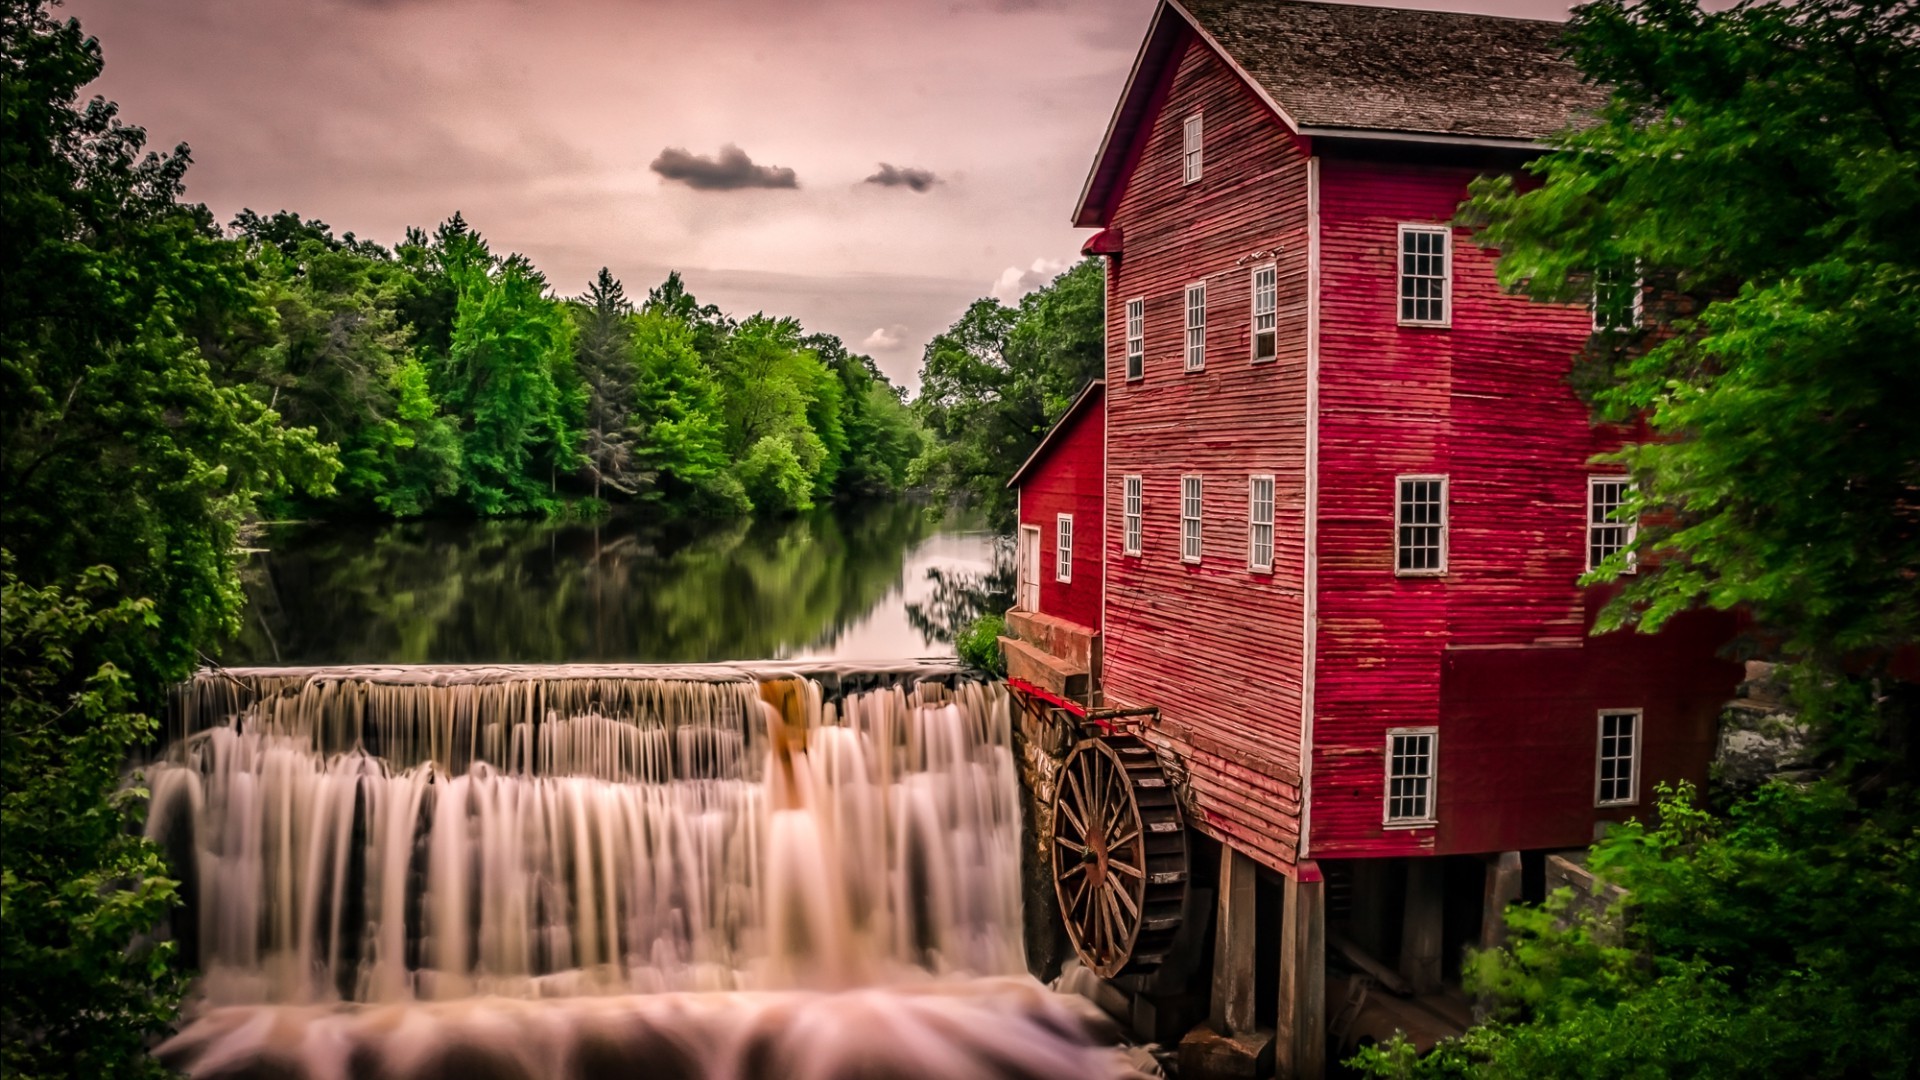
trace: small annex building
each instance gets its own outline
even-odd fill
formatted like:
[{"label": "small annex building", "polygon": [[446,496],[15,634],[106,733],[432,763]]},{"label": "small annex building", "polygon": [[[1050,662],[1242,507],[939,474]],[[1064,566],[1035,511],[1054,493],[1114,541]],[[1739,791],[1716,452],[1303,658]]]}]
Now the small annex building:
[{"label": "small annex building", "polygon": [[1007,618],[1008,636],[1001,641],[1013,686],[1040,698],[1087,708],[1099,704],[1093,695],[1099,679],[1104,560],[1105,382],[1095,379],[1085,386],[1007,484],[1017,492],[1016,601]]}]

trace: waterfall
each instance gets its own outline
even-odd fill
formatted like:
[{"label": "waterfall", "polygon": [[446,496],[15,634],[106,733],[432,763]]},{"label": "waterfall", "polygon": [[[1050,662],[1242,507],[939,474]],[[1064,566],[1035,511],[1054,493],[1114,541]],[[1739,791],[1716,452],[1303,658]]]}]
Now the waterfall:
[{"label": "waterfall", "polygon": [[489,1075],[601,1074],[567,1065],[616,1028],[631,1050],[661,1038],[695,1056],[685,1076],[788,1075],[739,1057],[746,1040],[796,1046],[794,1023],[814,1034],[840,1024],[848,1067],[889,1075],[858,1035],[886,1030],[990,1075],[1025,1075],[1015,1052],[964,1037],[970,1024],[1033,1028],[1034,1075],[1051,1075],[1059,1054],[1092,1053],[1080,1015],[1027,980],[1020,919],[1019,799],[1005,689],[938,664],[860,671],[768,666],[263,669],[203,672],[178,692],[167,745],[142,770],[151,794],[147,833],[169,853],[189,903],[173,932],[201,974],[192,1024],[160,1052],[196,1076],[291,1059],[309,1076],[362,1074],[312,1048],[360,1046],[396,1077],[455,1043],[471,1054],[511,1030]]}]

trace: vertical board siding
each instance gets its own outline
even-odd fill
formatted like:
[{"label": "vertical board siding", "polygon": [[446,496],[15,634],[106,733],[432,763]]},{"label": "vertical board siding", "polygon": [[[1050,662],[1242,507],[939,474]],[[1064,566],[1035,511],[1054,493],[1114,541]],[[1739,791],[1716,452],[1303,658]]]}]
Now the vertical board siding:
[{"label": "vertical board siding", "polygon": [[[1110,224],[1125,230],[1125,252],[1109,263],[1107,567],[1104,687],[1110,703],[1159,706],[1164,724],[1149,736],[1181,771],[1195,824],[1276,868],[1292,865],[1298,845],[1305,497],[1307,262],[1307,160],[1304,146],[1209,47],[1189,36],[1158,95],[1159,103],[1144,127]],[[1275,563],[1271,573],[1248,570],[1248,476],[1255,473],[1275,476]],[[1277,268],[1277,360],[1251,362],[1251,277],[1254,266],[1271,262]],[[1202,560],[1195,566],[1180,559],[1180,477],[1203,476]],[[1205,370],[1184,371],[1185,287],[1203,279],[1207,286]],[[1123,554],[1122,477],[1142,476],[1142,555]],[[1145,377],[1126,379],[1125,302],[1144,299]],[[1182,124],[1195,111],[1204,116],[1204,169],[1199,183],[1182,184]]]},{"label": "vertical board siding", "polygon": [[[1065,428],[1055,433],[1047,452],[1020,483],[1020,523],[1039,528],[1041,541],[1040,611],[1098,631],[1101,624],[1101,578],[1104,547],[1102,492],[1104,457],[1104,409],[1097,397],[1067,418]],[[1071,581],[1063,584],[1056,579],[1057,514],[1071,514],[1074,518]]]},{"label": "vertical board siding", "polygon": [[[1591,331],[1585,308],[1540,305],[1499,292],[1494,276],[1495,253],[1474,246],[1467,229],[1452,230],[1452,328],[1397,326],[1397,226],[1449,223],[1476,169],[1332,159],[1322,162],[1322,285],[1318,641],[1310,851],[1317,856],[1471,852],[1585,844],[1597,816],[1592,793],[1596,709],[1629,706],[1646,708],[1642,796],[1656,779],[1699,778],[1711,751],[1712,719],[1739,676],[1712,655],[1728,629],[1724,620],[1702,618],[1655,638],[1626,634],[1588,638],[1595,600],[1575,583],[1584,569],[1586,485],[1592,455],[1618,447],[1621,433],[1594,427],[1566,381],[1570,362]],[[1394,476],[1437,472],[1449,476],[1447,573],[1439,578],[1394,576]],[[1427,725],[1438,725],[1438,825],[1419,829],[1382,828],[1386,730]]]}]

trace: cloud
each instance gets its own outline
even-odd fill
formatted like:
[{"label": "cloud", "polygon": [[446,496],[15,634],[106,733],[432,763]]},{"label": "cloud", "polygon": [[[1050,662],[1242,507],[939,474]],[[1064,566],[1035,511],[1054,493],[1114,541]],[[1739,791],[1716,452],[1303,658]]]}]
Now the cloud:
[{"label": "cloud", "polygon": [[904,324],[896,324],[877,328],[862,341],[861,348],[881,351],[897,349],[903,343],[907,329]]},{"label": "cloud", "polygon": [[664,148],[650,165],[651,170],[669,180],[678,180],[697,190],[725,191],[758,188],[791,189],[799,187],[795,171],[790,168],[755,164],[741,148],[729,142],[713,157],[696,155],[683,148],[671,147]]},{"label": "cloud", "polygon": [[917,193],[924,193],[940,181],[939,177],[929,170],[908,166],[897,166],[882,162],[875,173],[867,177],[864,182],[885,187],[895,187],[904,186]]},{"label": "cloud", "polygon": [[1057,276],[1073,265],[1071,261],[1036,258],[1028,269],[1011,266],[1002,271],[992,287],[990,294],[1005,304],[1014,304],[1026,293],[1049,283]]}]

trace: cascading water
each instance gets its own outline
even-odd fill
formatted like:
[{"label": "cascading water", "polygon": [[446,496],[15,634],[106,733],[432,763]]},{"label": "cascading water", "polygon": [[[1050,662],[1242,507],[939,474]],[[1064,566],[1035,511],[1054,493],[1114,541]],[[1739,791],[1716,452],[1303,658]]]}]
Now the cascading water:
[{"label": "cascading water", "polygon": [[942,666],[836,673],[764,667],[375,668],[204,672],[180,692],[173,739],[144,773],[152,794],[147,830],[172,855],[191,909],[174,932],[202,973],[191,1025],[159,1050],[163,1059],[197,1076],[419,1077],[478,1072],[483,1076],[1111,1076],[1125,1073],[1117,1055],[1095,1044],[1088,1015],[1026,977],[1020,925],[1019,803],[1005,691]]}]

